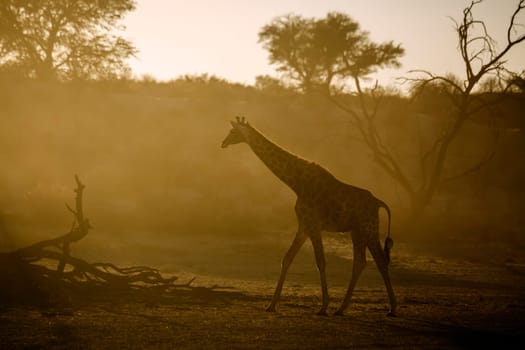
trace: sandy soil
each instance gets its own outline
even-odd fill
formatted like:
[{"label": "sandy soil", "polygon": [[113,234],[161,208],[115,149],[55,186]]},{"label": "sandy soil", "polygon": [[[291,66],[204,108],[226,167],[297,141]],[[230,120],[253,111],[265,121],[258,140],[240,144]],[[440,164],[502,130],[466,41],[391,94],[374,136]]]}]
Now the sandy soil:
[{"label": "sandy soil", "polygon": [[[191,289],[182,289],[169,295],[160,296],[154,293],[112,294],[73,297],[65,302],[44,307],[0,304],[0,349],[315,349],[474,349],[483,345],[489,348],[523,348],[525,339],[525,250],[520,246],[477,242],[445,242],[438,247],[434,244],[396,242],[391,269],[392,278],[399,303],[398,318],[387,317],[388,299],[380,276],[371,258],[358,284],[353,301],[345,317],[315,316],[320,304],[320,289],[311,246],[305,245],[291,269],[276,313],[266,313],[264,309],[271,297],[278,274],[280,261],[292,236],[268,236],[260,238],[239,237],[225,241],[217,237],[173,237],[162,245],[128,242],[116,252],[112,245],[101,246],[96,239],[77,245],[75,253],[89,260],[95,256],[116,259],[123,263],[143,263],[160,267],[164,273],[178,275],[181,284],[196,276]],[[334,312],[341,300],[350,277],[351,265],[351,249],[344,240],[329,237],[326,241],[328,278],[331,297],[330,313]]]}]

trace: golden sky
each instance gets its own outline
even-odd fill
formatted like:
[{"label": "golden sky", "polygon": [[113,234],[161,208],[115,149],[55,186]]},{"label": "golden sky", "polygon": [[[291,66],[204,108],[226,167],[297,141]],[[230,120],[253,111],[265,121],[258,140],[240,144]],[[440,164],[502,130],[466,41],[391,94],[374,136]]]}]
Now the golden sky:
[{"label": "golden sky", "polygon": [[[360,23],[363,29],[369,31],[372,39],[379,42],[390,40],[402,44],[406,51],[401,69],[383,71],[375,78],[384,84],[395,84],[394,77],[403,76],[410,69],[426,69],[438,74],[450,73],[463,74],[462,64],[458,51],[453,22],[449,17],[460,21],[463,9],[471,0],[263,0],[137,0],[137,10],[127,16],[123,23],[126,27],[124,36],[133,41],[139,50],[138,56],[130,61],[134,75],[149,74],[160,80],[168,80],[184,74],[197,74],[206,73],[240,83],[253,84],[257,75],[267,74],[276,75],[275,70],[268,64],[267,53],[258,42],[258,31],[274,17],[293,12],[308,17],[323,17],[330,11],[344,12]],[[510,17],[519,0],[486,0],[475,7],[475,17],[485,21],[489,31],[502,47],[505,43],[506,28]],[[520,71],[525,69],[525,42],[509,54],[509,67]],[[521,16],[520,23],[525,24],[525,16]]]}]

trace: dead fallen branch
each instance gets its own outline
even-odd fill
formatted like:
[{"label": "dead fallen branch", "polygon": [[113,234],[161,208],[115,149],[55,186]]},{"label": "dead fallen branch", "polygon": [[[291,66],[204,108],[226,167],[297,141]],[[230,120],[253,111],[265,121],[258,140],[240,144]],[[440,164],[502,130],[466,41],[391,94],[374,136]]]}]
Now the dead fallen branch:
[{"label": "dead fallen branch", "polygon": [[37,296],[47,298],[56,291],[66,291],[86,292],[95,290],[118,291],[129,291],[145,289],[164,291],[182,287],[188,287],[192,281],[182,285],[173,284],[177,276],[165,277],[157,269],[145,266],[119,267],[111,263],[91,263],[71,255],[71,245],[79,241],[86,236],[92,227],[83,212],[83,192],[85,187],[75,175],[76,186],[75,190],[75,209],[66,204],[68,210],[74,215],[74,220],[71,230],[67,233],[55,238],[41,241],[14,251],[0,254],[0,301],[15,298],[31,298]]}]

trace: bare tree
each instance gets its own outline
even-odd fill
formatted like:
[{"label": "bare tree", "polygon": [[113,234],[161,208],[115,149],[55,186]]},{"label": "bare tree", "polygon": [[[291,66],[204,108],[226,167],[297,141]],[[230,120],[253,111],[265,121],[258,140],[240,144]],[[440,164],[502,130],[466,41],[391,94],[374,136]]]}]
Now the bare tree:
[{"label": "bare tree", "polygon": [[[516,75],[505,68],[506,58],[513,48],[525,40],[525,35],[516,21],[525,7],[525,0],[520,0],[510,18],[506,31],[506,45],[498,51],[495,42],[489,34],[483,21],[474,18],[473,9],[481,0],[473,2],[463,10],[463,17],[459,22],[455,21],[459,49],[465,68],[465,77],[462,81],[451,76],[436,75],[424,70],[410,71],[421,76],[414,78],[403,78],[412,84],[414,98],[420,96],[429,90],[438,90],[447,97],[452,107],[447,116],[448,121],[429,148],[421,152],[419,184],[410,180],[409,173],[394,155],[389,147],[384,144],[376,123],[376,118],[385,93],[378,85],[367,91],[362,89],[359,77],[354,77],[358,108],[346,103],[342,97],[332,94],[329,99],[348,114],[354,126],[367,146],[372,152],[376,163],[403,188],[409,197],[414,216],[420,214],[430,202],[436,192],[445,182],[471,173],[477,170],[491,158],[494,153],[493,149],[480,159],[454,174],[446,174],[444,170],[448,160],[450,147],[457,138],[465,123],[477,113],[496,105],[516,84]],[[482,90],[488,87],[491,94],[482,94]]]},{"label": "bare tree", "polygon": [[480,111],[501,102],[501,98],[487,98],[485,94],[476,93],[484,81],[492,81],[497,88],[500,97],[505,97],[505,93],[511,88],[510,79],[512,75],[504,66],[506,58],[511,49],[525,40],[525,33],[517,34],[518,26],[516,20],[518,15],[525,7],[525,0],[520,0],[510,19],[506,32],[507,34],[505,46],[500,50],[496,48],[496,43],[488,33],[484,22],[473,18],[473,8],[482,1],[478,0],[473,2],[463,10],[463,16],[461,21],[456,23],[456,29],[458,37],[459,49],[465,68],[465,77],[462,82],[458,82],[448,77],[435,75],[427,71],[419,71],[425,77],[413,79],[416,94],[421,93],[429,84],[436,83],[443,85],[454,108],[451,112],[451,122],[448,126],[435,141],[431,149],[427,150],[422,159],[422,166],[425,171],[424,181],[418,193],[417,206],[422,208],[427,205],[438,187],[445,181],[468,174],[478,169],[489,159],[490,155],[481,159],[468,167],[459,171],[455,174],[444,174],[444,168],[450,147],[467,121],[475,114]]}]

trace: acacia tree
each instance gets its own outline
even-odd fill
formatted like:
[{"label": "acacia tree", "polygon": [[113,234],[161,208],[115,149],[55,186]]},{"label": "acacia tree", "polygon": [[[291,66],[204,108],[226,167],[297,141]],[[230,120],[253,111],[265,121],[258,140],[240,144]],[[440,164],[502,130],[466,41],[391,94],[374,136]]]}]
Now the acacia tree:
[{"label": "acacia tree", "polygon": [[259,34],[259,41],[269,52],[270,63],[277,65],[277,70],[283,73],[285,77],[297,84],[301,91],[308,93],[314,90],[320,90],[326,94],[340,83],[350,78],[358,80],[380,68],[388,66],[399,66],[398,58],[405,52],[400,45],[395,45],[391,42],[379,44],[372,42],[369,38],[368,33],[360,29],[359,24],[345,14],[337,12],[330,12],[324,19],[306,18],[293,14],[278,17],[262,28]]},{"label": "acacia tree", "polygon": [[131,43],[120,36],[114,34],[119,27],[118,23],[126,14],[136,8],[134,0],[13,0],[3,0],[0,4],[0,65],[23,72],[25,75],[42,79],[102,78],[121,75],[127,71],[126,59],[137,51]]}]

